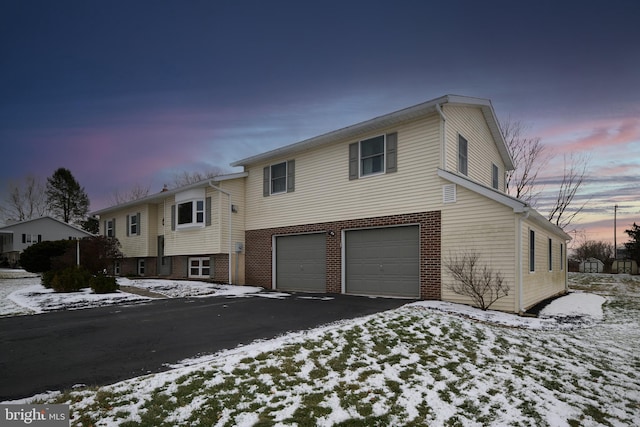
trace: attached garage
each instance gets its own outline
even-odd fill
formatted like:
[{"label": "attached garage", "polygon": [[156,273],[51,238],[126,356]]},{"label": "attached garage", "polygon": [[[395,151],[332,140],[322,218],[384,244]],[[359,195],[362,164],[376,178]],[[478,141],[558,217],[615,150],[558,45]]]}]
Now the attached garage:
[{"label": "attached garage", "polygon": [[406,226],[352,230],[345,232],[345,292],[351,294],[390,296],[420,298],[420,257],[419,226],[414,226]]},{"label": "attached garage", "polygon": [[316,233],[275,237],[275,288],[279,290],[313,292],[326,292],[326,233]]}]

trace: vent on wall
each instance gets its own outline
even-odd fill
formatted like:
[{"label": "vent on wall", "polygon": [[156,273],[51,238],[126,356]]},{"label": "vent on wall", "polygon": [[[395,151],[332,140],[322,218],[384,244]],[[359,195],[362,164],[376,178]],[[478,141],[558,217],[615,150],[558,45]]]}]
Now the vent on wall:
[{"label": "vent on wall", "polygon": [[443,203],[455,203],[456,201],[456,184],[446,184],[448,185],[443,185]]}]

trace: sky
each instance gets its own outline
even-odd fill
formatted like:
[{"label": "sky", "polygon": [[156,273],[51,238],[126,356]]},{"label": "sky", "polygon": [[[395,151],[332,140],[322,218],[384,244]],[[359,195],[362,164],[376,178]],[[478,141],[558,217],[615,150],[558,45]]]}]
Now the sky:
[{"label": "sky", "polygon": [[640,17],[640,5],[635,0],[589,1],[367,1],[148,1],[2,0],[0,8],[0,196],[5,196],[7,184],[31,174],[46,179],[58,168],[67,167],[89,195],[92,212],[112,205],[115,192],[123,193],[137,186],[158,191],[182,172],[241,171],[229,166],[231,162],[448,94],[490,98],[500,121],[517,120],[527,125],[529,136],[541,138],[552,158],[539,177],[545,188],[536,206],[544,214],[558,186],[566,155],[588,155],[590,168],[576,200],[584,209],[567,231],[578,240],[613,240],[614,208],[617,204],[617,243],[628,240],[624,230],[640,220]]}]

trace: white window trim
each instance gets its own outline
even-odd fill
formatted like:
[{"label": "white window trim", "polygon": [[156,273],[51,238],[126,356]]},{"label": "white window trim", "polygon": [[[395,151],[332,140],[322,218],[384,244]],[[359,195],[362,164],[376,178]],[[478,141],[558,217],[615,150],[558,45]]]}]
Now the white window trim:
[{"label": "white window trim", "polygon": [[[536,234],[535,230],[528,229],[528,249],[529,273],[534,274],[536,270],[536,246],[535,242],[536,238]],[[533,251],[531,250],[533,246]],[[533,241],[532,239],[533,236]]]},{"label": "white window trim", "polygon": [[564,244],[562,243],[560,243],[560,271],[564,271],[564,263],[565,265],[564,258]]},{"label": "white window trim", "polygon": [[[457,147],[457,172],[465,176],[469,176],[469,140],[461,134],[458,134]],[[461,146],[460,142],[461,142],[460,138],[464,139],[466,143],[466,151],[464,159],[465,161],[465,170],[463,173],[461,166],[462,166],[461,161],[461,153],[460,146]]]},{"label": "white window trim", "polygon": [[[175,212],[176,230],[180,229],[203,228],[205,227],[206,217],[206,202],[204,198],[198,198],[194,199],[184,200],[176,203],[176,214]],[[188,203],[192,203],[192,222],[180,224],[179,222],[180,218],[179,211],[180,213],[180,205],[186,204]],[[198,212],[203,212],[202,213],[202,222],[197,222],[197,216]],[[198,210],[197,206],[198,202],[202,202],[203,207],[202,211]]]},{"label": "white window trim", "polygon": [[[213,266],[212,266],[210,257],[188,257],[188,264],[189,268],[188,275],[189,278],[210,278],[213,271]],[[203,268],[209,268],[209,275],[202,274]],[[200,274],[192,274],[191,268],[197,268]],[[192,261],[199,261],[198,267],[192,267]],[[205,260],[209,262],[209,266],[204,267],[202,261],[206,261]]]},{"label": "white window trim", "polygon": [[[358,141],[358,168],[359,178],[364,178],[386,174],[386,169],[387,141],[386,134],[380,134]],[[383,136],[382,165],[382,171],[363,175],[362,170],[362,143],[367,141],[373,139]]]},{"label": "white window trim", "polygon": [[144,276],[146,273],[146,263],[144,258],[139,258],[137,264],[137,274],[141,275],[139,276]]},{"label": "white window trim", "polygon": [[[139,224],[138,226],[137,219],[137,212],[133,214],[129,215],[129,228],[128,233],[129,231],[129,236],[135,236],[140,235]],[[136,228],[136,230],[134,233],[133,228],[134,224]],[[135,225],[134,223],[135,220]]]},{"label": "white window trim", "polygon": [[[500,178],[499,166],[494,163],[492,163],[492,178],[491,176],[492,184],[492,188],[499,190],[500,186],[500,181],[499,176]],[[494,184],[494,178],[495,180],[495,187]],[[495,171],[495,176],[494,174]]]},{"label": "white window trim", "polygon": [[553,272],[553,240],[550,238],[548,238],[548,252],[547,256],[548,258],[548,262],[549,272]]},{"label": "white window trim", "polygon": [[111,220],[107,220],[106,223],[107,224],[105,232],[106,236],[104,237],[115,237],[114,229],[113,225],[114,221],[112,218]]},{"label": "white window trim", "polygon": [[[288,180],[289,168],[288,161],[284,161],[269,165],[269,195],[276,195],[283,194],[287,193],[288,185]],[[272,168],[281,164],[285,164],[285,175],[284,177],[285,181],[284,190],[276,192],[273,192],[273,175]]]}]

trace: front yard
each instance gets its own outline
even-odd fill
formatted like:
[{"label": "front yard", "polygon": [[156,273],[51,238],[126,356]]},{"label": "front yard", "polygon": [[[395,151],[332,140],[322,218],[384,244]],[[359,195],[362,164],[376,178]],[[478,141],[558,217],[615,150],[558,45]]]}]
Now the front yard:
[{"label": "front yard", "polygon": [[281,425],[422,426],[456,425],[577,426],[640,426],[640,277],[578,274],[571,276],[571,289],[605,296],[604,317],[568,315],[559,324],[505,315],[472,320],[467,309],[453,305],[408,305],[395,310],[260,342],[191,361],[167,372],[136,378],[101,388],[79,388],[37,397],[39,402],[71,404],[72,425],[174,426],[178,425],[259,426]]}]

